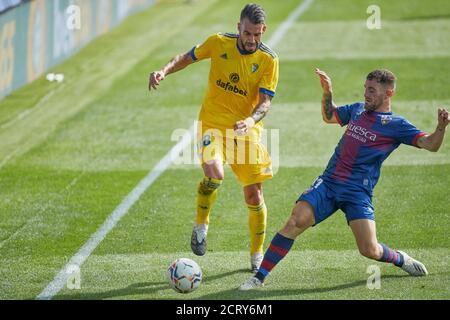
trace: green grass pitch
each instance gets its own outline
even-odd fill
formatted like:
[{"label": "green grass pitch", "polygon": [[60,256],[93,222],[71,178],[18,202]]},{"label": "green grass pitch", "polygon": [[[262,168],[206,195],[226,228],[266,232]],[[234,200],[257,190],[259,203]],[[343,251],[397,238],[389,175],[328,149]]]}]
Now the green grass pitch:
[{"label": "green grass pitch", "polygon": [[[244,1],[197,0],[188,4],[184,1],[164,1],[128,19],[114,30],[91,43],[77,55],[50,71],[65,73],[66,79],[62,84],[49,83],[43,77],[17,91],[0,102],[0,299],[35,299],[129,193],[172,147],[171,134],[177,128],[189,128],[197,116],[207,82],[208,62],[199,63],[167,78],[156,92],[147,92],[147,73],[160,67],[174,55],[188,50],[214,32],[233,32]],[[289,254],[267,279],[265,289],[241,293],[235,288],[249,276],[247,212],[240,187],[229,168],[212,213],[206,257],[196,257],[191,253],[189,244],[195,209],[195,191],[203,171],[194,165],[175,165],[165,172],[141,197],[82,265],[80,289],[63,288],[53,299],[450,299],[450,205],[450,143],[448,135],[438,154],[402,146],[386,161],[374,197],[379,240],[397,249],[405,250],[425,263],[431,275],[423,278],[411,278],[398,268],[369,260],[359,255],[351,232],[341,212],[301,236]],[[341,127],[324,125],[320,112],[321,89],[313,68],[325,69],[332,76],[337,104],[362,101],[364,76],[376,67],[390,68],[398,77],[398,89],[393,101],[393,111],[409,119],[420,128],[429,132],[434,130],[438,105],[450,107],[449,73],[450,69],[450,3],[445,0],[401,0],[393,2],[386,0],[317,0],[292,26],[275,48],[280,57],[280,82],[271,112],[265,120],[266,128],[280,130],[280,166],[274,179],[265,184],[264,193],[269,212],[266,246],[287,218],[297,197],[323,170],[343,131]],[[179,257],[193,258],[204,269],[203,281],[198,291],[182,296],[170,289],[164,276],[170,262]],[[299,4],[298,0],[273,1],[261,0],[269,15],[265,41]],[[381,7],[382,29],[369,31],[365,26],[367,6],[377,4]],[[367,289],[367,269],[372,264],[381,268],[381,289]]]}]

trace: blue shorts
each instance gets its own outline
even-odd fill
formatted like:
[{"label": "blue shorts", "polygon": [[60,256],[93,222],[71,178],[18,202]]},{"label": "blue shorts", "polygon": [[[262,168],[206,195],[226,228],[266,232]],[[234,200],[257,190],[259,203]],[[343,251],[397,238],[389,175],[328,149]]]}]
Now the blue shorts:
[{"label": "blue shorts", "polygon": [[299,197],[298,201],[306,201],[313,207],[315,218],[315,225],[323,221],[340,209],[345,213],[347,222],[358,219],[366,219],[375,220],[374,211],[370,195],[365,191],[347,185],[346,186],[325,181],[319,176],[309,189],[307,190]]}]

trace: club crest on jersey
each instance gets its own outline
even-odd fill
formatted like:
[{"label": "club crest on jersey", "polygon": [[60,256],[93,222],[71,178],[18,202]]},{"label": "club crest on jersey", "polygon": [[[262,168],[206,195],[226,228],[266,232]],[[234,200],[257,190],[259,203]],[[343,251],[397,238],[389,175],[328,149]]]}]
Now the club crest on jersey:
[{"label": "club crest on jersey", "polygon": [[259,69],[259,65],[255,63],[253,63],[251,67],[251,72],[254,73]]},{"label": "club crest on jersey", "polygon": [[393,118],[389,115],[381,115],[381,121],[382,125],[385,125],[389,123],[392,119]]},{"label": "club crest on jersey", "polygon": [[228,59],[227,53],[225,53],[220,56],[220,57],[226,60]]}]

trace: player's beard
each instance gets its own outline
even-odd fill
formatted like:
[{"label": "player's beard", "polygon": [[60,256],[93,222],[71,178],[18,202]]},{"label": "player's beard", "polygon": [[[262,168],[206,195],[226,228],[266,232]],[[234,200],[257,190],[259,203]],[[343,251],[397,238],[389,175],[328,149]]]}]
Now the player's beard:
[{"label": "player's beard", "polygon": [[253,53],[257,51],[259,44],[256,40],[253,47],[252,45],[252,48],[254,49],[248,49],[247,46],[252,43],[246,42],[245,45],[241,38],[239,40],[241,44],[241,46],[244,50],[245,52],[249,53]]},{"label": "player's beard", "polygon": [[373,112],[375,111],[383,105],[383,97],[379,97],[379,98],[373,101],[369,102],[366,99],[364,107],[367,112]]}]

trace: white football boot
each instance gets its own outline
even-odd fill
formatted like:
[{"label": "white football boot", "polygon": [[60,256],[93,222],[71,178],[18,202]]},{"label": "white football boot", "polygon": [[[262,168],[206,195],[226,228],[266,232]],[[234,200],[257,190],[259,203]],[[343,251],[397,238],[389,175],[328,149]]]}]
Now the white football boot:
[{"label": "white football boot", "polygon": [[259,280],[259,279],[255,277],[252,277],[248,279],[243,283],[242,283],[238,289],[241,291],[246,291],[258,288],[264,286],[264,283]]},{"label": "white football boot", "polygon": [[414,259],[404,252],[397,249],[398,253],[399,253],[403,256],[404,260],[403,266],[401,268],[409,274],[413,276],[425,276],[429,273],[428,272],[424,264]]}]

